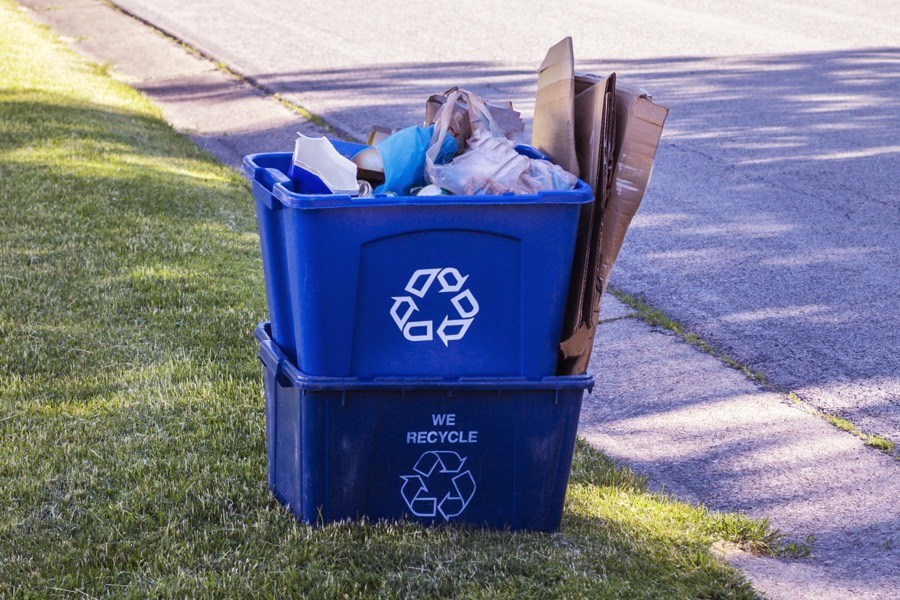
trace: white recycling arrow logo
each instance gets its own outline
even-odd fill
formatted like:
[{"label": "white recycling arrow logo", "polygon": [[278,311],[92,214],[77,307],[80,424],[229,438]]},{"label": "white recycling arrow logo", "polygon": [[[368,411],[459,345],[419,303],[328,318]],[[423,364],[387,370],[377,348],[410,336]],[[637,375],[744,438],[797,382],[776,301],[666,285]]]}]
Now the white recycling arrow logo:
[{"label": "white recycling arrow logo", "polygon": [[438,513],[447,521],[461,514],[473,498],[477,487],[474,478],[469,470],[462,471],[467,458],[462,458],[454,451],[427,451],[422,454],[413,468],[414,474],[401,476],[403,483],[400,493],[413,515],[420,517],[436,517]]},{"label": "white recycling arrow logo", "polygon": [[412,295],[392,297],[394,303],[389,313],[406,339],[413,342],[430,341],[434,339],[434,322],[430,320],[411,320],[419,309],[413,297],[424,298],[436,280],[440,286],[439,293],[455,293],[450,301],[457,314],[452,317],[446,314],[437,328],[437,335],[447,347],[450,341],[462,339],[479,311],[479,304],[469,289],[462,289],[469,276],[462,276],[456,268],[440,268],[418,269],[411,276],[404,290]]}]

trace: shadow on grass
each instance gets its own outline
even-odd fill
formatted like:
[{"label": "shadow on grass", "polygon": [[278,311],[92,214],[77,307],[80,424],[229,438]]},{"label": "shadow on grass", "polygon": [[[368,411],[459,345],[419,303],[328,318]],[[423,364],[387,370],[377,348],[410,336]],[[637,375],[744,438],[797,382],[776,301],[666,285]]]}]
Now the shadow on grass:
[{"label": "shadow on grass", "polygon": [[61,97],[45,94],[43,103],[32,97],[10,101],[5,93],[0,105],[0,121],[8,125],[0,141],[2,178],[0,252],[0,370],[9,376],[44,377],[65,388],[73,374],[104,368],[146,366],[168,361],[173,353],[203,362],[220,356],[226,363],[245,352],[253,357],[252,327],[264,317],[264,296],[253,205],[248,189],[233,172],[217,164],[186,139],[172,132],[160,119],[119,111],[73,105]]},{"label": "shadow on grass", "polygon": [[[168,595],[293,590],[314,595],[369,594],[619,596],[649,589],[660,595],[751,597],[749,585],[708,553],[716,532],[691,533],[691,522],[701,517],[687,509],[666,532],[631,508],[649,502],[638,481],[580,446],[572,484],[582,497],[559,534],[489,533],[463,528],[424,529],[409,524],[338,525],[317,529],[298,525],[286,511],[273,505],[267,492],[264,418],[252,327],[264,317],[264,295],[251,198],[247,187],[154,119],[34,97],[0,104],[0,115],[13,132],[3,140],[0,252],[0,398],[5,408],[0,430],[6,458],[0,467],[0,493],[8,499],[0,523],[0,593],[78,590],[91,595],[123,591]],[[613,489],[622,508],[602,508]]]}]

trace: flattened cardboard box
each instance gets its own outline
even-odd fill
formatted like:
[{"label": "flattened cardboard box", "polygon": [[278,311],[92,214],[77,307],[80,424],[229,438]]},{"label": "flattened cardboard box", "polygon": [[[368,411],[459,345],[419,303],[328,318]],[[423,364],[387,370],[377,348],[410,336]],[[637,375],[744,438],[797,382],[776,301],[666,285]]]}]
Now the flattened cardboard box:
[{"label": "flattened cardboard box", "polygon": [[[653,103],[648,94],[641,90],[618,86],[615,91],[615,134],[614,169],[609,197],[602,212],[598,247],[589,248],[589,253],[599,252],[591,280],[593,296],[589,318],[582,321],[580,328],[560,345],[562,358],[557,369],[560,375],[585,373],[589,364],[600,311],[600,300],[608,285],[610,275],[631,221],[639,206],[650,178],[653,162],[668,111],[665,107]],[[569,306],[584,300],[569,297]],[[589,75],[599,82],[602,78]],[[587,311],[582,305],[582,315]]]},{"label": "flattened cardboard box", "polygon": [[650,179],[653,163],[668,112],[666,107],[653,103],[651,97],[643,90],[619,86],[616,91],[616,165],[613,177],[613,185],[606,211],[601,236],[601,252],[600,277],[604,292],[608,286],[610,274],[631,221],[639,206]]},{"label": "flattened cardboard box", "polygon": [[615,123],[615,73],[608,77],[596,78],[579,76],[575,78],[575,146],[582,178],[592,186],[595,200],[581,209],[564,324],[558,372],[571,372],[585,347],[593,336],[592,320],[599,287],[595,285],[599,261],[601,222],[610,192],[614,165]]}]

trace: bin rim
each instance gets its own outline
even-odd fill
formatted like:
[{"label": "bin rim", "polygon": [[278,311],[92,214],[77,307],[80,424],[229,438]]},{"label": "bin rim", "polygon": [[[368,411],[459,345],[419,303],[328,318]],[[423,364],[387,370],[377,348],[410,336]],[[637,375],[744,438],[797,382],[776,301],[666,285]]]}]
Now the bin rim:
[{"label": "bin rim", "polygon": [[[287,152],[249,154],[242,159],[243,170],[250,180],[258,182],[268,188],[272,196],[286,207],[297,209],[358,208],[397,206],[457,207],[463,205],[514,205],[585,204],[593,201],[594,197],[590,186],[579,178],[574,189],[563,191],[541,191],[536,194],[518,195],[514,194],[465,196],[461,195],[437,196],[381,196],[360,198],[337,194],[303,194],[295,192],[288,186],[292,185],[286,175],[275,169],[260,166],[258,162],[269,162],[265,159],[278,158],[290,160],[291,153]],[[521,144],[516,147],[525,155],[541,155],[528,145]]]},{"label": "bin rim", "polygon": [[588,374],[564,376],[548,376],[536,381],[522,377],[467,377],[451,380],[441,378],[413,377],[386,377],[369,380],[352,377],[331,377],[307,375],[294,366],[271,337],[270,322],[260,322],[255,329],[254,334],[260,345],[258,356],[266,368],[285,378],[295,387],[312,391],[345,390],[407,390],[411,391],[440,389],[449,390],[557,390],[586,390],[590,393],[594,386],[594,378]]}]

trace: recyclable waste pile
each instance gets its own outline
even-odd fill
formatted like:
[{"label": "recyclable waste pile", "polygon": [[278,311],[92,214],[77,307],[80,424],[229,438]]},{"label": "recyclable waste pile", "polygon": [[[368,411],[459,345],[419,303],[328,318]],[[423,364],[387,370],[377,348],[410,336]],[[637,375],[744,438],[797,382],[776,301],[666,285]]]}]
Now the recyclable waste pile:
[{"label": "recyclable waste pile", "polygon": [[344,194],[354,197],[507,194],[532,194],[544,191],[565,191],[575,188],[577,177],[551,162],[526,156],[518,152],[514,138],[524,130],[524,122],[510,104],[506,106],[488,103],[472,92],[454,88],[443,95],[430,97],[428,107],[438,104],[437,110],[429,110],[424,126],[412,126],[394,132],[376,126],[371,133],[366,147],[351,158],[343,157],[326,138],[310,138],[300,134],[296,142],[290,174],[298,191],[303,193]]}]

